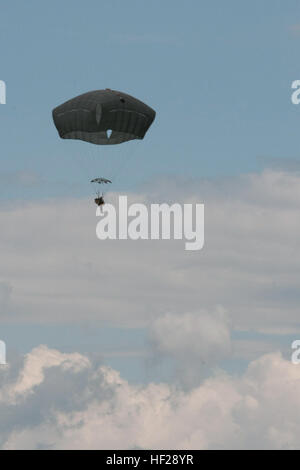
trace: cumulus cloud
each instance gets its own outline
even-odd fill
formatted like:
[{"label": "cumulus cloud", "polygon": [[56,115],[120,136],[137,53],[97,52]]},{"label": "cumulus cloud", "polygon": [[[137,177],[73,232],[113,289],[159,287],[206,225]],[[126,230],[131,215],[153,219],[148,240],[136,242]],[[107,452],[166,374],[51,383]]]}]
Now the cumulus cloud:
[{"label": "cumulus cloud", "polygon": [[230,327],[228,319],[224,311],[220,307],[212,312],[201,311],[179,314],[174,314],[168,313],[156,319],[150,327],[150,339],[154,352],[160,357],[165,356],[173,358],[179,370],[179,377],[183,378],[189,384],[195,383],[201,376],[201,369],[205,366],[211,366],[221,361],[229,355],[231,351]]},{"label": "cumulus cloud", "polygon": [[[37,387],[43,383],[45,379],[45,371],[51,368],[59,366],[64,371],[71,369],[76,372],[89,365],[88,359],[76,353],[70,354],[64,354],[54,350],[50,350],[45,346],[41,346],[36,348],[25,358],[24,365],[17,381],[14,382],[13,386],[7,386],[3,387],[2,392],[3,396],[8,396],[11,403],[15,403],[21,395],[22,399],[29,393],[34,393],[35,387]],[[0,400],[2,397],[0,394]]]},{"label": "cumulus cloud", "polygon": [[7,374],[6,383],[0,387],[0,409],[1,413],[0,440],[2,449],[116,449],[150,448],[165,449],[169,448],[180,449],[247,449],[299,449],[300,415],[299,401],[300,387],[300,368],[283,359],[280,353],[267,354],[252,362],[242,376],[234,377],[219,372],[191,390],[185,391],[167,384],[131,385],[113,369],[95,364],[87,357],[77,354],[65,354],[42,346],[33,350],[13,375],[0,370],[0,375]]}]

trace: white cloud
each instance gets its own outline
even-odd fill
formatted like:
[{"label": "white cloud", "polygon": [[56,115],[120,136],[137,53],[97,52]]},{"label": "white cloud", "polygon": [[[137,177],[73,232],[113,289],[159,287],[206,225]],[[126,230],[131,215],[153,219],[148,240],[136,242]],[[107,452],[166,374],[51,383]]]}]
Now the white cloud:
[{"label": "white cloud", "polygon": [[206,360],[210,359],[216,349],[218,349],[217,355],[221,352],[226,353],[230,348],[230,333],[227,319],[224,312],[220,309],[215,312],[209,313],[205,312],[193,313],[187,313],[180,315],[167,314],[156,319],[151,326],[152,339],[158,349],[165,353],[176,354],[180,356],[192,355]]},{"label": "white cloud", "polygon": [[225,313],[220,307],[214,311],[210,313],[203,311],[179,314],[174,314],[168,313],[156,319],[150,327],[150,337],[152,345],[154,351],[159,357],[168,356],[174,359],[179,370],[179,376],[184,379],[187,384],[192,384],[197,382],[201,376],[201,369],[205,366],[212,366],[226,358],[231,352],[232,345],[231,344],[229,322]]},{"label": "white cloud", "polygon": [[[205,222],[206,242],[202,251],[193,253],[185,252],[183,241],[99,241],[95,234],[97,220],[91,200],[55,200],[47,202],[22,204],[15,207],[2,205],[0,209],[2,224],[0,242],[2,279],[14,288],[10,294],[10,313],[1,311],[4,321],[65,322],[80,322],[135,327],[147,326],[167,312],[180,316],[182,312],[213,311],[219,304],[225,309],[235,329],[254,329],[265,332],[287,333],[298,331],[299,279],[300,253],[298,247],[300,220],[298,216],[300,196],[300,176],[282,172],[266,171],[261,174],[254,174],[217,182],[200,181],[186,185],[165,181],[158,185],[152,184],[152,192],[147,195],[129,195],[131,201],[188,201],[205,202]],[[109,199],[114,201],[115,195],[110,194]]]},{"label": "white cloud", "polygon": [[50,350],[44,345],[34,349],[25,357],[24,366],[17,380],[12,386],[4,387],[1,395],[0,391],[0,401],[4,396],[10,403],[16,403],[19,397],[24,398],[27,393],[33,393],[36,387],[38,387],[45,379],[45,370],[53,367],[60,366],[64,372],[65,371],[72,368],[74,372],[80,371],[82,368],[90,366],[88,359],[76,353],[68,354],[64,354],[56,350]]},{"label": "white cloud", "polygon": [[[1,395],[0,404],[1,415],[0,438],[3,449],[31,449],[44,448],[67,449],[123,449],[142,448],[173,449],[259,448],[266,449],[299,448],[300,416],[299,400],[300,388],[300,368],[283,359],[279,353],[265,355],[250,364],[248,370],[240,377],[232,377],[220,372],[193,389],[187,392],[166,384],[149,384],[145,386],[130,385],[115,371],[104,366],[96,367],[86,357],[76,354],[66,355],[43,346],[31,352],[16,376],[9,379],[5,386],[9,386],[13,393]],[[27,385],[20,389],[20,384],[25,381]]]}]

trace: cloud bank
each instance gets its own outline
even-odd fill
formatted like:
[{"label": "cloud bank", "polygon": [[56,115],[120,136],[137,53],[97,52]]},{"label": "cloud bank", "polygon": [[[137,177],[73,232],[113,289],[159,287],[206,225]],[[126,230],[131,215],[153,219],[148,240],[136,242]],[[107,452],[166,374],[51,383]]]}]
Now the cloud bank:
[{"label": "cloud bank", "polygon": [[[205,247],[199,252],[192,253],[184,251],[184,241],[101,241],[96,238],[96,223],[95,208],[90,200],[55,200],[39,203],[18,204],[13,207],[2,204],[0,208],[1,222],[0,248],[1,252],[0,293],[1,318],[5,322],[87,322],[91,324],[130,327],[147,327],[157,318],[168,312],[179,316],[183,312],[214,311],[218,305],[227,311],[233,328],[243,330],[253,330],[269,333],[293,333],[300,330],[298,321],[300,252],[298,246],[300,227],[299,211],[300,191],[300,175],[266,169],[262,174],[251,174],[232,179],[211,182],[199,181],[182,184],[168,180],[151,185],[151,191],[128,195],[131,202],[205,202]],[[113,202],[117,195],[109,194],[109,200]]]},{"label": "cloud bank", "polygon": [[220,372],[206,380],[200,385],[186,392],[166,383],[150,384],[143,386],[131,385],[113,369],[93,364],[87,357],[79,354],[66,354],[40,346],[31,351],[26,357],[23,364],[13,370],[1,371],[0,404],[1,417],[0,440],[2,449],[135,449],[169,449],[299,449],[300,415],[299,399],[300,389],[300,368],[283,359],[280,353],[267,354],[250,363],[246,372],[241,377],[233,377]]}]

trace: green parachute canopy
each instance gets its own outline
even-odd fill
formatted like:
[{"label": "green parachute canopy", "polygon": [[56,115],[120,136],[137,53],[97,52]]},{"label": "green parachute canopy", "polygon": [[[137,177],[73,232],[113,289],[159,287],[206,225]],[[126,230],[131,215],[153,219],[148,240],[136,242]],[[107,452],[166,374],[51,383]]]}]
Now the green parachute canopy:
[{"label": "green parachute canopy", "polygon": [[96,178],[91,180],[91,183],[105,184],[112,183],[112,181],[108,179],[101,177],[100,178]]},{"label": "green parachute canopy", "polygon": [[75,139],[84,141],[99,145],[113,145],[136,139],[143,139],[145,135],[155,118],[155,111],[149,106],[135,98],[127,94],[117,91],[109,89],[88,92],[67,101],[54,109],[52,112],[54,123],[61,138],[66,139]]}]

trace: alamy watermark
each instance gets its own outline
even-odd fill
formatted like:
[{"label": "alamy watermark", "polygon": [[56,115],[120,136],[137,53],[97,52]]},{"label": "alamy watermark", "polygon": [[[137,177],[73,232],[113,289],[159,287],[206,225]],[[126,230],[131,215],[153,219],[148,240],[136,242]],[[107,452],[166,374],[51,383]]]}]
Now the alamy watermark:
[{"label": "alamy watermark", "polygon": [[185,240],[185,250],[201,250],[204,245],[204,204],[182,204],[176,203],[169,205],[165,203],[161,204],[150,204],[150,206],[140,203],[134,203],[128,206],[127,196],[119,196],[118,212],[112,204],[106,203],[102,209],[97,208],[96,216],[102,217],[96,226],[96,235],[101,240],[123,240],[127,239],[136,240],[140,239],[143,240],[168,240],[172,239],[177,240]]},{"label": "alamy watermark", "polygon": [[0,340],[0,365],[6,365],[6,346],[5,342]]},{"label": "alamy watermark", "polygon": [[6,104],[6,83],[2,80],[0,80],[0,104]]},{"label": "alamy watermark", "polygon": [[292,354],[291,359],[292,363],[296,365],[300,364],[300,340],[294,340],[291,345],[291,348],[295,350]]}]

